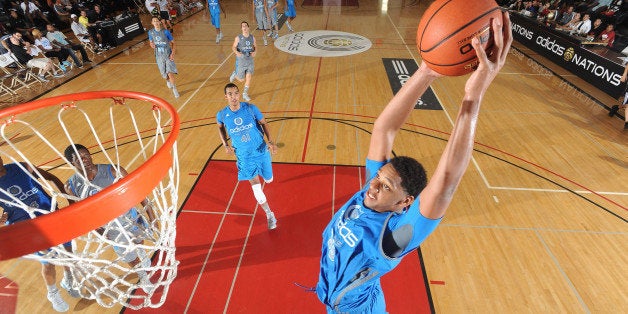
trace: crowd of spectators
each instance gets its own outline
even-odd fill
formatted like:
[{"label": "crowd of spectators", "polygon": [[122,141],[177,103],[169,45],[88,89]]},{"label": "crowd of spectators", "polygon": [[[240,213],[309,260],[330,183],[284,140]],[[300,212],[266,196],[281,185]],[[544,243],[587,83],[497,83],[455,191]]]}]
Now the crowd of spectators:
[{"label": "crowd of spectators", "polygon": [[544,24],[548,27],[568,33],[586,45],[602,45],[621,53],[628,44],[628,1],[616,0],[587,0],[583,1],[569,0],[547,0],[543,1],[535,0],[531,1],[515,0],[503,0],[498,2],[501,6]]},{"label": "crowd of spectators", "polygon": [[[38,79],[45,82],[52,77],[61,77],[72,65],[80,68],[91,61],[86,50],[96,54],[116,46],[115,35],[107,31],[107,27],[111,27],[117,17],[146,12],[144,0],[0,0],[0,55],[11,53],[16,62],[13,66],[38,69]],[[173,9],[172,15],[182,14],[186,7],[198,7],[198,1],[178,0],[162,0],[163,4]]]}]

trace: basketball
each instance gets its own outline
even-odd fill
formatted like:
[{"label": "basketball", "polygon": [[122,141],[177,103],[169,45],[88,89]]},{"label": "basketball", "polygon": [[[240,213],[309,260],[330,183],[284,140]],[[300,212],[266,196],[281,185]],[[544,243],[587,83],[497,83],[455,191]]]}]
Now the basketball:
[{"label": "basketball", "polygon": [[477,56],[471,44],[471,38],[478,36],[482,47],[486,49],[493,46],[493,38],[491,24],[492,19],[502,19],[502,12],[494,0],[436,0],[427,9],[420,20],[417,32],[417,47],[422,59],[432,70],[447,76],[459,76],[472,72],[478,65]]}]

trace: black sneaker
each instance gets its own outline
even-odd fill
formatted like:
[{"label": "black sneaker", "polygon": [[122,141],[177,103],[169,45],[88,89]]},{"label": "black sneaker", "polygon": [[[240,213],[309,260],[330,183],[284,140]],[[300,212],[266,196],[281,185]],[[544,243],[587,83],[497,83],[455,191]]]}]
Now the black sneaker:
[{"label": "black sneaker", "polygon": [[619,105],[616,105],[612,106],[608,114],[611,117],[615,115],[618,111],[619,109]]}]

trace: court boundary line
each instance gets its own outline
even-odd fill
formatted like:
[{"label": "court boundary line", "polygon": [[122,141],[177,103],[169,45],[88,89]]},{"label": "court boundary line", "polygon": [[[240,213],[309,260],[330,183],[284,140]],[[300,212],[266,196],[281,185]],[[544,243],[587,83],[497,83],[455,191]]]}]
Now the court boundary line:
[{"label": "court boundary line", "polygon": [[[233,191],[228,203],[226,204],[224,213],[218,226],[215,233],[202,265],[198,273],[197,278],[195,282],[188,298],[188,301],[184,309],[184,313],[188,312],[195,295],[201,279],[204,273],[215,244],[224,222],[229,209],[232,203],[239,185],[240,181],[236,181]],[[190,191],[191,192],[187,195],[191,195],[195,186],[199,182],[197,181],[194,185]],[[179,215],[181,211],[177,215],[177,221]],[[209,163],[205,165],[208,167]],[[183,208],[184,202],[181,208]]]}]

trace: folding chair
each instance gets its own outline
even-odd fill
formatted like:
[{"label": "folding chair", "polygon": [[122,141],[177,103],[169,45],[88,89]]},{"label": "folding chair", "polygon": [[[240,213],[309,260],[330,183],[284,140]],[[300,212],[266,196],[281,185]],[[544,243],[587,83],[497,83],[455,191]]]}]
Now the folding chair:
[{"label": "folding chair", "polygon": [[[33,78],[27,75],[28,70],[22,68],[13,56],[11,52],[6,52],[0,56],[0,65],[2,72],[0,75],[1,82],[0,89],[7,91],[13,95],[17,95],[16,91],[24,87],[28,87],[32,84],[27,84],[28,78]],[[16,70],[14,70],[7,67],[12,64],[16,65]],[[5,82],[10,78],[10,86],[5,85]],[[31,81],[34,82],[38,80],[34,79]],[[24,79],[19,78],[24,76]]]}]

